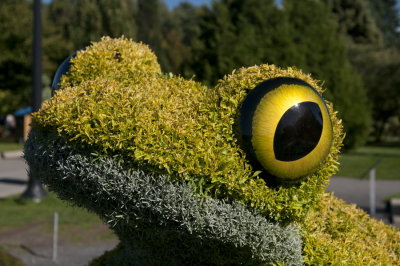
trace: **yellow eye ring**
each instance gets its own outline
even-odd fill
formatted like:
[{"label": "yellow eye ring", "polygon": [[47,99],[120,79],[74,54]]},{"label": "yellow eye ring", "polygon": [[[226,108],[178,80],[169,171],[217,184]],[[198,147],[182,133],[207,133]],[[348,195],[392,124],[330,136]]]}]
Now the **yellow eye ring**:
[{"label": "yellow eye ring", "polygon": [[312,173],[327,156],[331,147],[333,135],[332,125],[327,107],[321,95],[309,84],[299,79],[281,77],[264,81],[251,90],[241,105],[239,121],[241,138],[244,148],[247,152],[255,168],[262,169],[272,176],[289,181],[297,180]]}]

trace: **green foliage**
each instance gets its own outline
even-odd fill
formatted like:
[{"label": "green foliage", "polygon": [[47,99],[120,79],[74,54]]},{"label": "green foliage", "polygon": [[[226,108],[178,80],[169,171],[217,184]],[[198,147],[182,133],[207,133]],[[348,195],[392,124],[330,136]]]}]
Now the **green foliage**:
[{"label": "green foliage", "polygon": [[[171,75],[161,75],[152,60],[150,71],[130,54],[149,50],[144,45],[131,50],[126,48],[135,45],[126,40],[106,38],[78,54],[74,66],[62,82],[62,89],[34,115],[34,130],[25,147],[25,155],[32,173],[36,175],[62,198],[95,212],[113,228],[123,242],[117,249],[94,263],[105,264],[164,264],[168,265],[193,264],[243,264],[276,263],[301,264],[299,249],[301,245],[296,231],[289,223],[295,223],[301,228],[304,241],[303,252],[306,264],[374,264],[379,263],[398,264],[399,231],[369,219],[367,215],[323,193],[329,178],[339,169],[337,159],[343,138],[342,125],[329,102],[328,107],[334,130],[333,144],[327,158],[315,172],[297,184],[284,184],[278,187],[268,186],[268,182],[258,177],[258,173],[252,169],[238,143],[236,135],[238,109],[246,94],[262,81],[280,76],[295,77],[306,81],[322,93],[320,83],[295,68],[281,69],[272,65],[264,65],[238,69],[218,82],[213,90],[196,82]],[[114,44],[125,44],[126,58],[131,58],[132,64],[109,56],[106,69],[101,68],[104,63],[102,54],[114,55]],[[91,74],[88,68],[93,67],[102,73]],[[140,68],[134,71],[127,71],[127,65]]]},{"label": "green foliage", "polygon": [[167,8],[166,4],[161,0],[137,0],[137,11],[135,21],[138,27],[137,37],[136,40],[148,44],[151,48],[157,55],[161,65],[162,65],[164,70],[169,68],[169,63],[166,57],[167,53],[165,45],[165,35],[164,30],[165,24],[171,19],[171,15]]},{"label": "green foliage", "polygon": [[[247,1],[227,0],[213,1],[211,8],[203,8],[199,20],[200,28],[199,37],[200,41],[195,48],[196,60],[193,67],[198,79],[209,84],[215,84],[217,80],[229,73],[236,68],[257,64],[268,63],[278,63],[287,65],[280,60],[294,55],[288,46],[285,21],[281,24],[283,13],[274,6],[274,1],[270,0],[265,1],[251,0]],[[283,54],[287,52],[287,57]]]},{"label": "green foliage", "polygon": [[[88,45],[93,41],[97,41],[103,36],[135,38],[137,30],[135,21],[136,7],[134,1],[128,0],[87,0],[83,1],[75,0],[70,1],[58,0],[54,0],[43,4],[43,67],[44,74],[52,80],[59,64],[72,53],[81,49]],[[45,84],[51,85],[50,82]]]},{"label": "green foliage", "polygon": [[[237,142],[236,133],[233,129],[239,107],[245,95],[261,81],[278,76],[298,77],[305,80],[321,91],[319,84],[306,75],[294,69],[282,70],[273,66],[264,65],[240,70],[220,82],[214,91],[192,81],[188,81],[178,77],[165,77],[158,75],[142,75],[132,76],[130,72],[121,71],[120,60],[109,60],[100,78],[89,80],[98,76],[92,66],[104,65],[104,56],[96,56],[105,47],[111,50],[106,53],[112,54],[115,49],[111,42],[118,44],[120,40],[104,39],[102,43],[96,44],[79,54],[70,73],[63,81],[63,85],[71,83],[79,85],[61,90],[34,115],[34,126],[43,130],[56,130],[59,135],[64,136],[75,143],[82,144],[96,153],[109,154],[120,154],[141,165],[146,169],[169,175],[172,180],[191,183],[197,193],[206,196],[212,196],[229,200],[236,200],[261,211],[269,219],[285,223],[302,219],[309,209],[318,199],[318,195],[322,192],[329,177],[337,171],[337,156],[343,138],[341,124],[330,106],[331,118],[333,123],[335,136],[329,157],[316,172],[308,177],[297,186],[282,186],[278,188],[269,188],[264,180],[258,177],[259,173],[253,170]],[[89,69],[96,74],[87,77],[84,83],[84,73]],[[142,53],[138,48],[135,53]],[[122,67],[127,63],[122,60]]]},{"label": "green foliage", "polygon": [[198,40],[199,28],[199,15],[200,9],[191,5],[191,4],[184,2],[172,10],[167,21],[165,23],[163,30],[164,38],[163,47],[166,63],[163,67],[164,72],[170,72],[181,75],[187,78],[192,78],[195,74],[192,68],[196,56],[194,52],[194,47],[196,47],[201,40]]},{"label": "green foliage", "polygon": [[[330,5],[331,11],[336,19],[341,36],[345,41],[347,52],[352,64],[361,76],[372,109],[373,127],[372,135],[375,141],[381,141],[384,134],[386,135],[385,128],[389,119],[400,115],[399,107],[398,78],[397,70],[399,65],[398,47],[395,48],[399,41],[399,35],[397,31],[399,23],[397,12],[395,8],[395,1],[389,0],[380,1],[372,0],[359,0],[355,1],[337,0],[326,0]],[[353,105],[350,101],[349,106]],[[361,101],[365,102],[362,97]],[[369,133],[366,129],[364,132]]]},{"label": "green foliage", "polygon": [[25,146],[25,157],[32,170],[51,190],[56,191],[59,197],[95,212],[112,227],[122,241],[122,245],[114,252],[108,255],[112,259],[105,265],[181,265],[185,264],[196,265],[229,265],[236,264],[253,265],[281,261],[291,265],[298,265],[302,264],[300,235],[294,226],[282,226],[270,222],[257,212],[235,202],[226,202],[211,198],[201,200],[187,184],[172,183],[167,176],[155,174],[137,169],[137,165],[118,156],[95,155],[88,150],[74,147],[73,143],[52,133],[32,132]]},{"label": "green foliage", "polygon": [[[128,38],[136,38],[136,25],[134,20],[136,11],[134,1],[126,0],[87,0],[83,1],[77,0],[68,1],[60,0],[52,0],[48,7],[48,18],[51,23],[57,30],[52,36],[60,34],[62,35],[61,39],[72,44],[72,51],[80,49],[88,45],[93,41],[99,39],[105,35],[113,37],[120,37],[122,34]],[[66,44],[58,43],[65,47]]]},{"label": "green foliage", "polygon": [[372,113],[374,120],[374,130],[372,135],[377,142],[380,142],[387,133],[386,129],[389,119],[400,116],[400,51],[393,49],[385,49],[369,47],[359,47],[354,54],[353,60],[354,64],[359,70],[366,85],[367,92],[372,105]]},{"label": "green foliage", "polygon": [[362,210],[356,209],[355,205],[348,205],[343,201],[329,194],[324,194],[321,202],[318,207],[309,213],[302,227],[304,238],[304,251],[306,265],[325,265],[329,264],[336,265],[400,265],[400,231],[396,228],[385,225],[383,222],[372,219]]},{"label": "green foliage", "polygon": [[399,11],[397,7],[397,0],[369,0],[371,12],[374,16],[377,25],[381,31],[383,36],[385,46],[397,46],[399,49],[400,41],[400,34],[398,28],[400,25]]},{"label": "green foliage", "polygon": [[72,66],[67,76],[63,76],[61,83],[61,87],[75,86],[87,80],[92,80],[97,78],[112,79],[123,82],[122,83],[140,79],[144,75],[152,75],[161,73],[160,67],[155,56],[147,46],[143,44],[133,42],[123,37],[118,39],[112,39],[108,37],[103,37],[100,42],[94,42],[86,49],[78,52],[78,56],[71,59]]},{"label": "green foliage", "polygon": [[369,104],[366,95],[366,91],[362,83],[359,75],[353,68],[347,56],[345,46],[339,41],[341,37],[337,34],[335,25],[329,18],[329,10],[322,2],[316,1],[304,1],[286,0],[285,5],[286,13],[290,22],[292,40],[296,43],[298,57],[290,63],[310,73],[317,78],[324,81],[324,85],[326,88],[326,98],[335,103],[335,107],[339,114],[346,132],[346,137],[344,141],[345,148],[355,148],[363,145],[366,141],[369,133],[371,122],[371,116]]},{"label": "green foliage", "polygon": [[193,67],[199,79],[209,84],[213,84],[222,76],[229,73],[235,68],[265,63],[271,63],[281,66],[294,66],[303,70],[324,82],[326,89],[326,98],[334,103],[340,115],[347,133],[344,145],[349,148],[356,147],[364,144],[369,133],[370,121],[370,112],[365,91],[358,75],[351,66],[344,46],[337,31],[335,23],[331,20],[329,10],[323,2],[310,0],[301,1],[291,0],[284,1],[282,10],[275,6],[273,1],[256,1],[224,0],[217,2],[213,2],[212,8],[204,10],[200,18],[201,31],[199,38],[203,44],[193,49],[197,57]]},{"label": "green foliage", "polygon": [[124,250],[122,245],[120,244],[112,250],[108,251],[107,251],[101,256],[92,260],[89,264],[91,266],[102,266],[109,265],[111,266],[116,264],[121,265],[123,265],[123,254],[122,254]]},{"label": "green foliage", "polygon": [[30,97],[29,91],[31,84],[31,40],[32,42],[31,32],[32,18],[31,5],[28,1],[20,0],[5,0],[0,3],[0,68],[0,113],[13,113],[16,109],[28,104]]},{"label": "green foliage", "polygon": [[338,21],[338,30],[341,35],[346,37],[352,42],[360,44],[369,44],[373,43],[377,45],[382,44],[383,40],[383,35],[376,22],[369,5],[369,2],[375,2],[372,0],[324,0],[329,6],[337,21]]},{"label": "green foliage", "polygon": [[12,113],[17,110],[21,103],[20,101],[20,97],[19,97],[11,90],[0,90],[0,114],[3,114]]}]

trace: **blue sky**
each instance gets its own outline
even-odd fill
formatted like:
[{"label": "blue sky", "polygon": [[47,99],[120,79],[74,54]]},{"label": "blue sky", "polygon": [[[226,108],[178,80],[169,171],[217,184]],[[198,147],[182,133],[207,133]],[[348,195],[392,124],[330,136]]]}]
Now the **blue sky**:
[{"label": "blue sky", "polygon": [[187,2],[191,3],[195,5],[200,5],[205,4],[211,2],[211,0],[164,0],[170,9],[176,6],[180,3],[183,2]]},{"label": "blue sky", "polygon": [[[195,5],[200,5],[205,4],[211,2],[211,0],[164,0],[170,9],[171,9],[176,6],[180,3],[185,1],[191,3]],[[399,10],[400,8],[400,0],[397,0],[397,6]],[[51,2],[51,0],[41,0],[44,2]],[[276,0],[279,2],[282,0]]]},{"label": "blue sky", "polygon": [[[179,4],[181,2],[185,2],[183,1],[189,2],[195,5],[200,5],[211,2],[211,0],[164,0],[164,2],[166,2],[169,8],[172,8]],[[397,6],[400,10],[400,0],[397,0]],[[277,2],[281,2],[281,0],[277,0]]]},{"label": "blue sky", "polygon": [[[176,6],[180,3],[183,2],[187,2],[191,3],[195,5],[201,5],[212,1],[210,0],[164,0],[165,3],[166,1],[167,6],[171,9]],[[42,0],[42,2],[47,3],[51,2],[53,0]]]}]

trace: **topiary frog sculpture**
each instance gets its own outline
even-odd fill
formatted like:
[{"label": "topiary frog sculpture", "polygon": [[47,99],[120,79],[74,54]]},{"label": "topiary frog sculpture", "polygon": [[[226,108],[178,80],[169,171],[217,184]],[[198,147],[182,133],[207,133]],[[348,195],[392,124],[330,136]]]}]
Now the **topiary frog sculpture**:
[{"label": "topiary frog sculpture", "polygon": [[309,76],[294,68],[281,69],[272,65],[255,66],[236,70],[219,81],[215,88],[209,88],[197,82],[177,76],[162,74],[155,56],[147,46],[124,39],[104,38],[64,61],[56,75],[54,96],[33,117],[33,129],[25,146],[25,157],[32,172],[61,198],[98,214],[118,236],[121,242],[117,248],[91,263],[95,265],[178,265],[341,264],[399,264],[399,252],[400,236],[397,230],[370,218],[363,212],[324,192],[330,178],[338,169],[338,155],[344,135],[341,124],[331,104],[323,99],[320,84]]}]

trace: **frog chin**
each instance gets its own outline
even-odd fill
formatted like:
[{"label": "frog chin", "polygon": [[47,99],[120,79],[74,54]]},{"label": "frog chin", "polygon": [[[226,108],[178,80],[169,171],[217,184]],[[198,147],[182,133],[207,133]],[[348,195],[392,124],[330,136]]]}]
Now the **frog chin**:
[{"label": "frog chin", "polygon": [[255,211],[249,209],[237,202],[229,203],[211,198],[201,201],[187,184],[177,184],[170,181],[166,176],[147,172],[117,156],[95,155],[86,149],[77,149],[73,144],[54,134],[33,130],[25,146],[25,158],[30,167],[30,173],[38,178],[61,198],[98,214],[118,236],[121,242],[117,256],[122,256],[125,261],[136,261],[140,264],[184,264],[194,259],[197,264],[213,264],[220,260],[230,264],[246,263],[255,264],[281,261],[288,264],[302,264],[303,260],[301,254],[302,247],[298,229],[293,226],[283,226],[269,221]]}]

